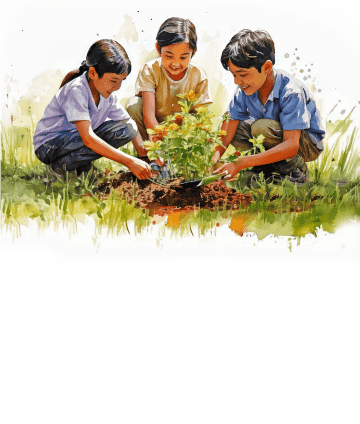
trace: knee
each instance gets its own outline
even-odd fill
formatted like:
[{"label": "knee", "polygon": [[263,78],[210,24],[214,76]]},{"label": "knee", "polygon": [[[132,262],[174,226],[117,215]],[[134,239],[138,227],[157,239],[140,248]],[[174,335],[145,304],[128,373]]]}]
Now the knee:
[{"label": "knee", "polygon": [[130,115],[132,117],[140,115],[142,115],[142,98],[137,96],[136,96],[129,98],[125,106],[125,108]]},{"label": "knee", "polygon": [[129,119],[126,123],[126,126],[127,132],[129,135],[130,140],[132,140],[136,137],[138,130],[138,129],[137,125],[133,119]]},{"label": "knee", "polygon": [[281,124],[277,121],[268,119],[260,119],[255,121],[254,121],[251,126],[251,132],[252,136],[258,136],[261,134],[265,136],[270,132],[276,132],[280,131],[282,132]]}]

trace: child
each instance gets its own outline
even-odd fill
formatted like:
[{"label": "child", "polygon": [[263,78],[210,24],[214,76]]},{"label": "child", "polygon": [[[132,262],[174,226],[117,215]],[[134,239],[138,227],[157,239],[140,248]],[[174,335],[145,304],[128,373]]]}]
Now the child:
[{"label": "child", "polygon": [[196,95],[201,95],[199,102],[196,107],[207,104],[212,103],[207,76],[203,70],[190,62],[196,51],[197,41],[196,28],[190,20],[179,18],[169,18],[161,25],[156,38],[156,49],[160,57],[145,63],[139,73],[136,83],[136,96],[129,99],[126,105],[127,110],[136,123],[143,139],[150,139],[145,129],[152,129],[164,120],[167,116],[181,111],[177,94],[184,94],[193,90]]},{"label": "child", "polygon": [[249,139],[261,134],[265,137],[263,144],[266,150],[261,153],[249,156],[241,157],[234,163],[225,164],[214,173],[229,172],[229,179],[243,169],[254,166],[252,171],[258,173],[263,171],[266,177],[275,173],[295,183],[302,184],[308,181],[308,172],[306,162],[317,159],[324,147],[322,141],[325,133],[320,121],[320,114],[308,88],[301,82],[284,71],[272,68],[275,63],[275,50],[273,41],[268,33],[264,31],[259,31],[242,30],[233,37],[222,52],[221,61],[224,68],[232,73],[234,77],[234,81],[238,86],[229,107],[231,120],[223,123],[222,127],[227,133],[223,138],[223,146],[217,147],[213,157],[214,164],[218,161],[230,143],[240,150],[247,150],[253,147]]},{"label": "child", "polygon": [[77,175],[90,170],[92,161],[103,156],[127,166],[132,173],[140,179],[148,179],[151,174],[149,165],[138,159],[121,152],[117,149],[132,140],[140,157],[147,154],[137,133],[136,124],[122,107],[114,92],[120,89],[122,83],[131,71],[131,63],[123,47],[114,40],[105,39],[95,42],[89,49],[86,60],[82,64],[79,70],[70,72],[65,78],[59,90],[45,110],[44,114],[37,126],[34,138],[35,153],[39,160],[48,165],[51,173],[59,178],[64,179],[67,171],[76,171]]}]

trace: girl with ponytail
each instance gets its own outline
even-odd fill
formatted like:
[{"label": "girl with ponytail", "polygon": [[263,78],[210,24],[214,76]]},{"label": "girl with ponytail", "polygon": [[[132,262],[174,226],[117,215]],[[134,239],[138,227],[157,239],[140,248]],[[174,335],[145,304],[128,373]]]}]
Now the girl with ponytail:
[{"label": "girl with ponytail", "polygon": [[119,90],[122,83],[131,71],[131,63],[126,52],[120,44],[113,40],[107,39],[95,42],[89,49],[86,60],[82,62],[80,68],[67,74],[62,83],[59,90],[46,108],[43,116],[37,126],[34,137],[34,145],[35,153],[38,159],[49,166],[49,172],[63,180],[67,172],[76,171],[77,175],[90,170],[93,161],[103,156],[127,166],[132,173],[140,179],[148,179],[151,174],[149,165],[143,161],[121,152],[118,148],[132,141],[140,157],[146,156],[147,152],[143,145],[135,123],[121,105],[115,92]]}]

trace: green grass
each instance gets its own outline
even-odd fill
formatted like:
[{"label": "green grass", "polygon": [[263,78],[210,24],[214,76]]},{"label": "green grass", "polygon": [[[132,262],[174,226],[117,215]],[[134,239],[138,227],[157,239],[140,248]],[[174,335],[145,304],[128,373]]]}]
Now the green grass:
[{"label": "green grass", "polygon": [[[307,234],[317,234],[319,228],[333,233],[341,224],[360,217],[360,155],[356,145],[359,145],[358,131],[354,127],[350,113],[345,119],[334,122],[328,122],[324,151],[317,160],[308,164],[310,176],[310,182],[300,187],[284,181],[279,185],[270,184],[263,180],[255,187],[247,187],[242,176],[235,182],[227,184],[244,193],[251,193],[254,200],[249,207],[230,212],[225,210],[202,210],[191,213],[183,214],[168,220],[167,227],[176,234],[197,236],[216,231],[219,226],[227,225],[239,234],[243,231],[254,231],[260,240],[268,235],[297,237],[299,241]],[[50,182],[50,176],[45,165],[38,161],[34,153],[32,140],[33,128],[10,127],[1,129],[1,171],[2,177],[1,226],[12,231],[15,236],[20,236],[22,225],[27,226],[33,221],[37,222],[40,230],[53,225],[55,230],[61,226],[69,228],[69,232],[76,232],[78,223],[84,223],[87,216],[95,220],[97,232],[112,235],[117,235],[129,232],[129,224],[133,223],[136,233],[147,231],[154,221],[148,211],[136,207],[119,198],[113,192],[106,198],[92,193],[93,188],[88,181],[74,180],[67,182]],[[118,171],[122,166],[103,158],[96,161],[96,166],[102,170]],[[135,153],[131,144],[121,150],[131,154]]]}]

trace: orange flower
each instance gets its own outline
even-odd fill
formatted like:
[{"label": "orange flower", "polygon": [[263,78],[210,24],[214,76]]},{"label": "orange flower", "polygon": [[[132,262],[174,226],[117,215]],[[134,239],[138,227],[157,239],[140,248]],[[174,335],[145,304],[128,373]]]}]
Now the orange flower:
[{"label": "orange flower", "polygon": [[180,114],[175,114],[175,123],[180,126],[182,125],[183,121],[183,116]]},{"label": "orange flower", "polygon": [[158,139],[162,139],[165,136],[167,136],[168,130],[168,128],[166,126],[162,125],[158,125],[154,127],[154,131],[156,132],[156,136]]},{"label": "orange flower", "polygon": [[184,95],[184,98],[187,100],[192,102],[193,101],[197,99],[198,98],[193,90],[190,91],[190,92]]},{"label": "orange flower", "polygon": [[218,135],[223,136],[224,136],[228,133],[227,132],[223,130],[219,130],[218,133]]},{"label": "orange flower", "polygon": [[175,124],[177,123],[173,123],[171,124],[170,124],[168,128],[170,129],[168,130],[172,130],[175,131],[179,129],[179,125]]},{"label": "orange flower", "polygon": [[234,155],[238,157],[242,154],[238,151],[235,151]]}]

